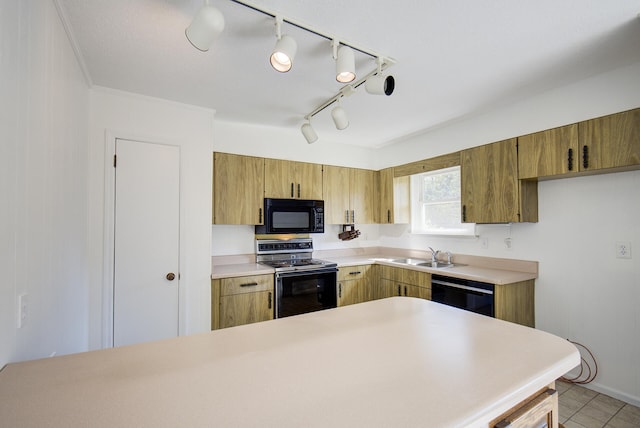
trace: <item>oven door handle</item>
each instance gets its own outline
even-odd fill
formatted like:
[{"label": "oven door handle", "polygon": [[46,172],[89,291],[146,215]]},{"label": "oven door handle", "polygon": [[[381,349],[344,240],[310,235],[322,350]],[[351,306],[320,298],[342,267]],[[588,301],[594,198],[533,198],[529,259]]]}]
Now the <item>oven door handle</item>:
[{"label": "oven door handle", "polygon": [[432,284],[434,284],[455,288],[460,289],[477,292],[482,294],[493,295],[493,291],[489,290],[482,289],[465,285],[447,282],[446,282],[439,280],[432,280]]},{"label": "oven door handle", "polygon": [[282,272],[276,272],[276,277],[279,278],[287,277],[302,276],[312,274],[319,274],[334,273],[338,272],[337,266],[333,268],[308,269],[295,270]]}]

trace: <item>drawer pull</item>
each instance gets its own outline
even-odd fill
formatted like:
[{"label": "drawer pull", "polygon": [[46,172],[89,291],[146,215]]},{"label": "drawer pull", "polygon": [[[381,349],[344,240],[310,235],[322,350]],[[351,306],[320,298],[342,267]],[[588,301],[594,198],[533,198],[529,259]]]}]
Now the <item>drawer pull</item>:
[{"label": "drawer pull", "polygon": [[249,287],[258,286],[258,283],[256,282],[251,282],[253,283],[248,283],[240,284],[240,287]]},{"label": "drawer pull", "polygon": [[358,275],[362,273],[361,271],[353,271],[348,273],[350,274],[348,275]]}]

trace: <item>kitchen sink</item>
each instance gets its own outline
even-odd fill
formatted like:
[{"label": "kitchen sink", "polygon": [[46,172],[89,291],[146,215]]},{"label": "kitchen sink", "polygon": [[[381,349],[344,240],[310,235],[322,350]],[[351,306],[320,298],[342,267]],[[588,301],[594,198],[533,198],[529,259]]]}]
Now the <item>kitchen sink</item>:
[{"label": "kitchen sink", "polygon": [[397,259],[391,259],[390,262],[395,263],[404,264],[415,265],[419,265],[423,263],[428,263],[428,261],[424,259],[404,258],[401,258]]},{"label": "kitchen sink", "polygon": [[407,258],[399,258],[397,259],[390,259],[389,261],[393,263],[425,267],[428,267],[436,269],[448,268],[462,266],[466,266],[463,264],[455,263],[451,263],[440,261],[434,262],[423,259]]},{"label": "kitchen sink", "polygon": [[460,266],[464,266],[466,265],[455,263],[451,263],[438,261],[436,262],[429,262],[421,263],[417,264],[417,266],[421,266],[434,268],[438,269],[443,268],[447,268]]}]

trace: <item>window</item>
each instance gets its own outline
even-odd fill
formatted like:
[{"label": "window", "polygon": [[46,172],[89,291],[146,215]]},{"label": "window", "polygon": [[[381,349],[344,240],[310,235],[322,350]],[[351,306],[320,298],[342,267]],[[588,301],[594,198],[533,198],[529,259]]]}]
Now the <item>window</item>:
[{"label": "window", "polygon": [[471,236],[475,235],[475,223],[461,223],[461,190],[460,167],[456,166],[411,176],[411,205],[412,209],[411,224],[412,233],[443,235],[466,235]]}]

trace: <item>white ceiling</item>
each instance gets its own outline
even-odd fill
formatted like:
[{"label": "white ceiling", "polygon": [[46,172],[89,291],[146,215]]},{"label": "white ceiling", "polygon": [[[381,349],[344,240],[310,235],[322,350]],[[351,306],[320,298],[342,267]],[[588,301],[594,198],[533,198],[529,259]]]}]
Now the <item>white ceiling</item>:
[{"label": "white ceiling", "polygon": [[[362,87],[341,102],[350,119],[350,127],[340,132],[332,124],[328,108],[312,119],[320,140],[377,148],[462,118],[478,114],[599,73],[640,61],[640,0],[406,0],[391,2],[364,0],[255,0],[250,3],[346,41],[395,59],[398,63],[388,70],[396,79],[396,91],[390,96],[369,95]],[[329,41],[284,23],[283,32],[296,38],[299,46],[293,69],[288,73],[276,73],[267,60],[276,40],[274,19],[228,0],[210,0],[225,16],[226,29],[208,52],[199,52],[187,40],[183,32],[204,2],[200,0],[57,0],[69,25],[92,84],[215,109],[220,120],[299,129],[304,116],[339,91]],[[356,68],[360,77],[375,68],[375,60],[356,52]]]}]

